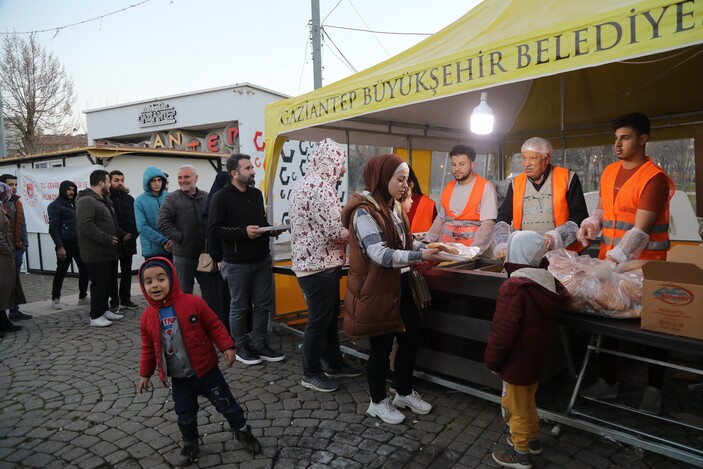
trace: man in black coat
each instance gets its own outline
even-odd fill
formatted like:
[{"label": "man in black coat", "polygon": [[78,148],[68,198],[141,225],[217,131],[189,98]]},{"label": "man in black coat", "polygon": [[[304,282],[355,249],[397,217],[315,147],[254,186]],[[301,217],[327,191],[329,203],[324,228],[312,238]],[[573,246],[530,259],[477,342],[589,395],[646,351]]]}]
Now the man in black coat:
[{"label": "man in black coat", "polygon": [[79,270],[79,304],[89,304],[87,297],[87,291],[89,278],[81,258],[79,249],[75,202],[78,187],[71,181],[65,180],[60,185],[58,198],[50,203],[47,209],[49,220],[49,233],[55,245],[57,260],[57,266],[52,285],[52,309],[62,309],[60,301],[62,286],[67,272],[74,259]]},{"label": "man in black coat", "polygon": [[111,298],[110,306],[113,310],[120,306],[129,309],[134,309],[139,306],[131,301],[132,265],[133,255],[137,254],[136,243],[138,235],[134,211],[134,198],[129,194],[129,190],[125,185],[125,178],[123,173],[117,169],[109,173],[110,179],[110,199],[115,212],[119,228],[123,231],[132,235],[127,240],[118,244],[120,259],[119,299]]}]

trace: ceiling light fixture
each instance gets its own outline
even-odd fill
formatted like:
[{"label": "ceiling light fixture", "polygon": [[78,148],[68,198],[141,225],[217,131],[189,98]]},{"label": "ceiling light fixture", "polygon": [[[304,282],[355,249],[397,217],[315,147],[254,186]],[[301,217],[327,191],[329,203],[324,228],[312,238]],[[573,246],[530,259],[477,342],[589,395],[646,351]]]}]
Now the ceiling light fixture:
[{"label": "ceiling light fixture", "polygon": [[480,104],[473,109],[470,120],[470,131],[476,134],[481,135],[489,134],[493,131],[494,121],[494,115],[492,109],[487,103],[487,92],[481,92]]}]

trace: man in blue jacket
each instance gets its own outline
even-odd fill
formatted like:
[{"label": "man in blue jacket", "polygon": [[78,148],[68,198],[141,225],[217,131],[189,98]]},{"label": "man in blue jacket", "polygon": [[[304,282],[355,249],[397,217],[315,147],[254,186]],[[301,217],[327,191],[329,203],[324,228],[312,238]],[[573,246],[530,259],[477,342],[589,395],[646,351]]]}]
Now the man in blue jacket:
[{"label": "man in blue jacket", "polygon": [[171,249],[172,243],[163,232],[157,229],[157,220],[159,211],[168,193],[166,189],[167,175],[157,167],[151,166],[145,169],[143,176],[143,193],[136,198],[134,205],[135,218],[143,255],[145,259],[158,256],[172,259]]},{"label": "man in blue jacket", "polygon": [[50,203],[47,209],[49,220],[49,233],[55,245],[57,260],[57,266],[53,280],[52,293],[52,309],[62,309],[60,301],[62,287],[67,272],[74,259],[79,271],[79,297],[78,304],[89,304],[87,293],[89,277],[83,265],[78,244],[78,236],[76,216],[75,199],[77,192],[76,184],[66,179],[60,185],[58,198]]}]

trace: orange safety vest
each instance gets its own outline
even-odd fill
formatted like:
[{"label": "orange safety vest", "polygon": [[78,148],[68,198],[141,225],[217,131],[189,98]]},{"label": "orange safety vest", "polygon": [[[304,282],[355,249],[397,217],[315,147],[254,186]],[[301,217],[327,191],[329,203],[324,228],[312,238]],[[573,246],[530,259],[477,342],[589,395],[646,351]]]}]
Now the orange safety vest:
[{"label": "orange safety vest", "polygon": [[[569,209],[566,196],[567,195],[569,179],[569,171],[567,168],[552,166],[551,176],[553,208],[553,218],[555,227],[565,224],[569,219]],[[513,180],[513,226],[515,230],[521,230],[522,224],[524,195],[527,182],[527,175],[523,172]]]},{"label": "orange safety vest", "polygon": [[456,179],[445,186],[440,199],[441,203],[446,215],[446,220],[442,232],[442,242],[455,242],[471,246],[474,240],[475,234],[478,230],[480,226],[480,215],[478,211],[487,180],[476,174],[476,179],[471,193],[461,213],[456,214],[449,209],[452,192],[457,182]]},{"label": "orange safety vest", "polygon": [[435,206],[435,202],[427,196],[422,195],[419,200],[411,222],[411,233],[419,233],[428,231],[432,225]]},{"label": "orange safety vest", "polygon": [[635,226],[635,219],[642,193],[647,183],[657,174],[662,173],[666,175],[669,188],[669,196],[663,209],[658,215],[649,233],[649,241],[644,251],[640,254],[639,259],[666,260],[666,254],[670,246],[669,235],[669,202],[675,190],[675,184],[668,175],[647,157],[647,161],[625,182],[614,199],[613,195],[615,182],[622,163],[616,162],[606,167],[601,177],[600,195],[603,209],[603,229],[601,239],[599,258],[604,259],[607,252],[618,244],[626,232]]}]

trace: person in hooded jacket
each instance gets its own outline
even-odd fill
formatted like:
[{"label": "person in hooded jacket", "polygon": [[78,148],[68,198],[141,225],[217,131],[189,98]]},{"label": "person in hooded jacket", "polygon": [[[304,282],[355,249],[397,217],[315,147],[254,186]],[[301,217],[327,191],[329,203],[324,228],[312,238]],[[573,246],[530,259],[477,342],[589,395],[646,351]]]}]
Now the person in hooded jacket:
[{"label": "person in hooded jacket", "polygon": [[170,376],[174,407],[183,441],[183,445],[178,461],[179,465],[188,465],[195,461],[198,453],[198,432],[197,415],[199,407],[198,396],[202,395],[210,400],[215,407],[228,421],[236,439],[253,455],[261,452],[261,445],[253,435],[242,408],[232,393],[218,365],[218,356],[213,343],[217,345],[230,367],[235,361],[235,344],[215,314],[201,298],[181,291],[174,265],[165,258],[157,257],[145,261],[139,269],[139,282],[143,295],[149,304],[140,318],[141,343],[140,378],[137,389],[140,394],[150,389],[150,379],[156,369],[160,380],[167,387],[166,376]]},{"label": "person in hooded jacket", "polygon": [[531,468],[530,454],[541,454],[542,446],[539,437],[539,420],[535,398],[539,379],[551,341],[557,316],[570,296],[564,286],[545,268],[539,268],[547,248],[544,237],[535,231],[517,231],[510,234],[507,241],[505,269],[510,277],[499,288],[490,334],[485,353],[485,365],[504,380],[501,402],[503,418],[509,426],[510,434],[507,441],[512,448],[508,450],[495,450],[492,454],[493,459],[503,467]]},{"label": "person in hooded jacket", "polygon": [[157,167],[151,166],[145,169],[143,176],[143,193],[136,198],[134,204],[134,213],[143,255],[145,259],[157,256],[165,257],[171,259],[171,251],[172,243],[164,233],[157,228],[158,213],[168,193],[166,189],[168,179],[165,173]]},{"label": "person in hooded jacket", "polygon": [[57,260],[57,265],[53,280],[52,291],[52,309],[62,309],[60,301],[63,283],[68,270],[74,260],[78,268],[79,278],[79,295],[78,304],[88,304],[87,294],[89,279],[88,273],[83,264],[78,243],[78,233],[76,215],[75,200],[77,193],[77,187],[75,183],[69,180],[63,180],[60,185],[58,198],[50,203],[47,209],[49,220],[49,233],[55,245]]},{"label": "person in hooded jacket", "polygon": [[[346,156],[341,146],[329,138],[318,143],[312,151],[307,172],[292,190],[289,201],[292,270],[296,275],[307,305],[307,320],[302,345],[303,387],[322,392],[333,392],[340,386],[333,378],[361,376],[364,369],[345,362],[339,348],[337,319],[340,313],[340,288],[341,268],[346,262],[346,249],[350,232],[341,223],[341,206],[336,184],[346,172],[345,164]],[[328,369],[323,373],[321,358],[326,362]]]}]

